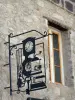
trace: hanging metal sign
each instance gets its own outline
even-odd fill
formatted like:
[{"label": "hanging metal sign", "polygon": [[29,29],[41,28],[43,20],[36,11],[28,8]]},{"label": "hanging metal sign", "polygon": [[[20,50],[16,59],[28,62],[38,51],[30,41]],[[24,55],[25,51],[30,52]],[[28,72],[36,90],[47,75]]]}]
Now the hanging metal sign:
[{"label": "hanging metal sign", "polygon": [[[23,49],[21,49],[19,53],[22,53],[23,50],[23,56],[25,56],[24,62],[23,60],[21,63],[21,65],[19,63],[16,65],[20,65],[20,66],[16,66],[20,68],[18,69],[17,67],[18,70],[17,69],[18,73],[17,71],[18,75],[17,83],[18,87],[18,89],[19,91],[21,87],[25,86],[26,81],[28,85],[28,88],[26,89],[26,93],[29,94],[31,90],[32,91],[37,90],[44,88],[46,88],[46,75],[45,74],[47,73],[43,72],[43,75],[42,73],[42,68],[43,66],[42,66],[40,62],[41,60],[39,57],[37,57],[35,48],[37,48],[35,47],[41,44],[43,45],[42,52],[43,50],[43,55],[44,59],[42,60],[44,60],[43,62],[44,62],[44,67],[45,67],[45,59],[44,48],[44,43],[40,43],[36,45],[35,44],[35,38],[33,37],[30,37],[26,38],[26,39],[22,41],[23,45]],[[21,57],[20,59],[22,59],[22,54]],[[40,79],[43,79],[41,82]],[[45,68],[44,69],[43,67],[44,70],[45,72]],[[16,55],[18,56],[19,54]],[[18,52],[18,50],[16,51]],[[38,55],[40,55],[39,53]],[[21,61],[17,61],[19,62]]]},{"label": "hanging metal sign", "polygon": [[[47,36],[48,36],[47,33],[43,35],[43,34],[35,30],[32,30],[30,31],[16,35],[12,36],[14,35],[10,34],[8,36],[8,42],[5,43],[6,44],[8,43],[9,45],[9,63],[4,66],[9,65],[10,82],[10,86],[8,87],[4,87],[6,88],[10,88],[10,95],[12,95],[12,92],[17,91],[17,93],[23,92],[22,91],[21,87],[22,88],[26,86],[27,83],[27,86],[25,90],[26,92],[26,94],[30,94],[30,91],[33,91],[42,89],[46,88],[46,73],[45,58],[45,54],[44,41],[38,43],[37,41]],[[17,61],[16,59],[17,64],[16,69],[17,67],[17,90],[13,90],[12,87],[12,69],[11,71],[12,63],[11,65],[12,61],[11,57],[12,55],[12,49],[16,47],[17,47],[19,48],[14,49],[16,50],[16,57]],[[31,32],[37,32],[35,33],[40,34],[40,37],[33,37],[33,36],[25,38],[26,39],[23,39],[21,43],[16,43],[18,44],[11,45],[11,42],[10,42],[12,38],[28,34],[29,33]],[[41,51],[38,49],[40,45],[40,47],[42,47]],[[20,47],[17,46],[21,45],[22,46],[20,49]],[[33,99],[36,100],[42,100],[40,99]],[[27,99],[30,100],[34,100],[32,99]],[[43,61],[43,65],[42,63]]]}]

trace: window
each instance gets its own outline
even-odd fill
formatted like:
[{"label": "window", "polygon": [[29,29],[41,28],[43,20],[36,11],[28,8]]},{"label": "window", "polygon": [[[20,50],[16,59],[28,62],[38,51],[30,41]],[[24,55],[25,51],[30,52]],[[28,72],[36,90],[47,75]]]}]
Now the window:
[{"label": "window", "polygon": [[60,0],[54,0],[52,1],[59,4],[60,2]]},{"label": "window", "polygon": [[50,34],[51,34],[53,35],[49,35],[48,38],[48,49],[49,57],[49,61],[50,75],[50,80],[53,82],[60,83],[64,84],[63,75],[63,66],[62,53],[62,49],[61,36],[61,32],[57,32],[57,31],[50,30],[49,33]]},{"label": "window", "polygon": [[75,2],[75,0],[71,0],[69,1]]},{"label": "window", "polygon": [[64,8],[72,13],[75,13],[75,8],[74,10],[75,4],[75,0],[50,0],[53,2],[62,7],[64,7]]},{"label": "window", "polygon": [[61,83],[61,75],[60,70],[61,72],[61,68],[60,65],[61,67],[60,62],[60,56],[59,43],[59,35],[54,33],[53,34],[53,51],[54,59],[54,63],[55,75],[55,82],[57,82]]},{"label": "window", "polygon": [[66,1],[65,0],[65,5],[66,9],[72,12],[73,12],[73,6],[70,2]]},{"label": "window", "polygon": [[64,5],[64,0],[61,0],[61,3],[63,7]]}]

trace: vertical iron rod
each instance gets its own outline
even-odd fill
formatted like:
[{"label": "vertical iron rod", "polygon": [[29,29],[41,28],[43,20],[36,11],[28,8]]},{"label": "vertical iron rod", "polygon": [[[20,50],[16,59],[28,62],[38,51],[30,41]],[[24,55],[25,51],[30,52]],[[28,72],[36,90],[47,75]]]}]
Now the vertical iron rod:
[{"label": "vertical iron rod", "polygon": [[44,49],[45,51],[44,44],[43,42],[43,51],[44,61],[44,65],[45,77],[45,84],[46,82],[46,71],[45,60],[45,53]]},{"label": "vertical iron rod", "polygon": [[16,58],[17,64],[16,62],[17,66],[17,86],[18,84],[18,65],[19,67],[18,62],[18,50],[16,50]]},{"label": "vertical iron rod", "polygon": [[11,55],[10,42],[10,35],[8,35],[9,48],[9,68],[10,80],[10,95],[12,95],[12,83],[11,80],[12,82],[11,75]]}]

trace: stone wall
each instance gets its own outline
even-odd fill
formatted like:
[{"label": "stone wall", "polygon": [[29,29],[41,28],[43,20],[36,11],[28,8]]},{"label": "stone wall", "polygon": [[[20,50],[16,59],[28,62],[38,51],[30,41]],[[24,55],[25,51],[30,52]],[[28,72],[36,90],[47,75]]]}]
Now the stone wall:
[{"label": "stone wall", "polygon": [[[27,98],[28,97],[25,93],[17,94],[16,92],[12,94],[14,95],[12,96],[10,96],[9,91],[9,89],[5,90],[4,89],[5,86],[9,86],[9,70],[8,66],[6,67],[3,66],[4,64],[8,62],[8,51],[6,51],[7,47],[4,46],[4,41],[5,43],[8,39],[8,34],[13,33],[14,35],[17,34],[28,31],[28,30],[35,29],[43,33],[45,32],[43,31],[48,31],[47,18],[50,20],[54,20],[68,27],[70,27],[68,28],[74,31],[72,32],[71,33],[71,38],[67,41],[68,43],[70,39],[71,46],[72,52],[70,49],[69,44],[66,48],[65,46],[66,50],[64,48],[65,55],[66,53],[65,51],[69,49],[72,55],[66,56],[69,57],[71,65],[67,65],[70,67],[72,64],[73,68],[73,75],[75,75],[75,67],[74,69],[75,63],[75,55],[74,51],[75,45],[75,32],[74,34],[75,26],[75,16],[61,8],[57,6],[50,2],[50,0],[15,0],[0,0],[0,52],[1,50],[0,55],[0,100],[14,100],[18,99],[19,100],[23,100]],[[75,91],[72,89],[68,87],[61,85],[58,84],[58,85],[50,83],[49,84],[49,79],[47,82],[47,89],[41,91],[31,92],[31,94],[30,96],[35,97],[44,98],[50,100],[74,100],[75,98]],[[13,84],[15,83],[16,77],[14,76]],[[13,75],[15,72],[15,68],[13,71]],[[17,40],[13,39],[15,40],[13,41],[18,41],[18,39]],[[66,62],[65,63],[65,68],[66,66]],[[67,85],[68,86],[69,86],[68,82]],[[70,85],[71,87],[71,85],[73,86],[71,83]],[[19,38],[20,40],[22,37]],[[75,80],[74,78],[72,81],[72,83],[74,79]],[[63,36],[64,38],[65,36],[65,35]],[[66,59],[67,63],[68,61]],[[68,76],[70,74],[69,72]],[[66,35],[67,37],[67,35],[65,32]],[[66,71],[67,73],[67,68]],[[71,41],[72,39],[72,43]],[[69,81],[71,82],[71,80]],[[72,76],[72,73],[71,74]],[[75,85],[75,82],[74,83]]]},{"label": "stone wall", "polygon": [[73,70],[73,74],[74,84],[74,89],[75,87],[75,76],[74,78],[75,74],[75,43],[74,45],[75,41],[75,32],[72,30],[70,35],[71,39],[71,52],[72,56],[71,54],[72,60],[72,64],[73,68],[72,66]]},{"label": "stone wall", "polygon": [[62,34],[62,41],[63,55],[63,60],[64,64],[63,62],[64,66],[64,75],[65,85],[69,87],[72,87],[73,89],[74,85],[74,79],[72,78],[73,74],[72,60],[71,55],[71,42],[70,44],[71,40],[70,42],[70,36],[69,32],[65,32],[63,33]]}]

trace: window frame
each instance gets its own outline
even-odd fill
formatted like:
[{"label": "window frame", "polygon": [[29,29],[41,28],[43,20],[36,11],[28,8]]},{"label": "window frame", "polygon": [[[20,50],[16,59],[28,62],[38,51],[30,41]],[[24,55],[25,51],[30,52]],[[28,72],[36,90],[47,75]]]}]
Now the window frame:
[{"label": "window frame", "polygon": [[62,46],[62,42],[61,33],[63,33],[58,30],[54,28],[51,28],[50,26],[48,34],[53,34],[53,33],[58,35],[58,40],[59,50],[60,64],[60,72],[61,76],[60,74],[61,79],[61,83],[57,82],[55,82],[55,73],[54,60],[54,54],[53,43],[53,39],[52,35],[49,35],[48,38],[48,48],[49,62],[49,70],[50,76],[49,74],[50,78],[50,82],[59,84],[63,84],[63,86],[65,82],[64,81],[64,72],[63,61],[63,57]]},{"label": "window frame", "polygon": [[[59,52],[60,65],[59,66],[54,64],[53,63],[54,67],[54,76],[55,74],[55,66],[60,68],[60,78],[61,82],[60,82],[62,85],[62,80],[61,69],[62,65],[61,63],[61,59],[60,55],[61,57],[60,50],[60,37],[59,33],[52,31],[52,34],[54,34],[58,35],[58,49],[55,49],[53,46],[53,61],[54,59],[54,50],[60,51]],[[54,81],[56,82],[54,83],[60,83],[58,82]],[[52,41],[53,43],[53,40]]]},{"label": "window frame", "polygon": [[[50,0],[51,2],[60,7],[66,10],[66,11],[72,13],[70,14],[75,14],[75,7],[74,4],[75,6],[74,2],[66,0],[63,0],[63,5],[61,0],[58,2],[60,3],[57,3],[52,0]],[[73,11],[68,10],[66,6],[66,3],[65,2],[67,1],[73,5]]]}]

